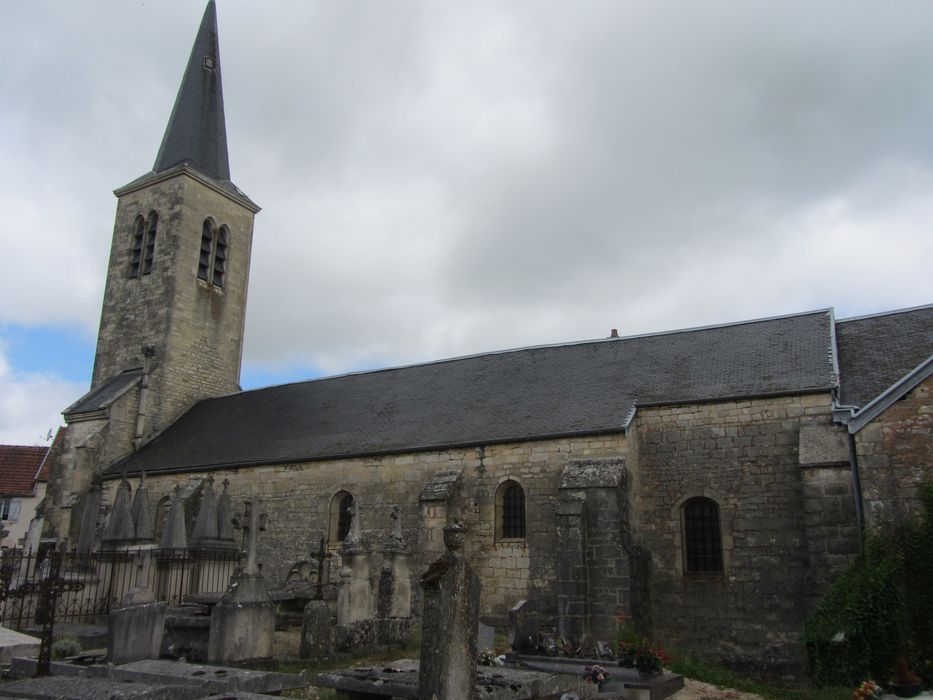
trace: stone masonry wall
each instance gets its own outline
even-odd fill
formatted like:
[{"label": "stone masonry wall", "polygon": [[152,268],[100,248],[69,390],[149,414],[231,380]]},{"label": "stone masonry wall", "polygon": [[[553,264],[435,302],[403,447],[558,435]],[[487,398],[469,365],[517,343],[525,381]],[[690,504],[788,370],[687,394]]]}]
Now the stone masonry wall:
[{"label": "stone masonry wall", "polygon": [[[92,383],[93,389],[122,371],[143,366],[142,347],[147,344],[155,349],[146,408],[146,438],[158,432],[198,399],[235,392],[238,386],[254,213],[189,176],[180,175],[122,195],[118,203]],[[208,217],[230,229],[224,287],[220,290],[197,279],[203,221]],[[152,273],[135,278],[128,278],[135,220],[139,214],[146,218],[152,210],[159,214]]]},{"label": "stone masonry wall", "polygon": [[[651,630],[658,641],[727,660],[734,665],[775,670],[799,664],[799,636],[806,605],[805,585],[808,563],[808,534],[805,526],[803,489],[798,460],[798,428],[802,417],[820,417],[829,421],[830,395],[813,395],[710,404],[641,409],[637,415],[634,440],[638,442],[628,462],[633,478],[632,517],[635,544],[650,552]],[[686,499],[697,496],[709,497],[719,503],[724,565],[723,574],[692,574],[684,572],[681,508]]]},{"label": "stone masonry wall", "polygon": [[921,485],[933,483],[933,378],[928,378],[855,434],[855,439],[866,526],[875,531],[920,515],[921,509],[919,497]]},{"label": "stone masonry wall", "polygon": [[[283,581],[288,562],[308,558],[311,539],[327,533],[331,500],[338,491],[347,490],[360,502],[363,537],[377,548],[391,527],[391,505],[401,504],[404,537],[412,551],[413,595],[420,595],[417,579],[437,553],[416,551],[421,517],[418,498],[425,483],[442,469],[462,469],[461,520],[470,529],[465,554],[482,581],[481,610],[485,618],[505,623],[509,607],[520,599],[531,597],[539,601],[547,614],[554,615],[557,608],[552,589],[557,541],[555,509],[560,475],[567,460],[588,457],[617,457],[625,455],[625,435],[542,441],[390,456],[213,471],[217,483],[229,478],[231,495],[237,509],[245,496],[260,496],[270,516],[267,532],[261,536],[259,558],[274,581]],[[525,540],[495,541],[495,494],[499,484],[508,479],[516,480],[525,490],[527,527]],[[201,478],[189,474],[149,475],[148,484],[153,513],[159,500],[170,493],[175,484]],[[413,601],[413,608],[420,615],[420,600]]]}]

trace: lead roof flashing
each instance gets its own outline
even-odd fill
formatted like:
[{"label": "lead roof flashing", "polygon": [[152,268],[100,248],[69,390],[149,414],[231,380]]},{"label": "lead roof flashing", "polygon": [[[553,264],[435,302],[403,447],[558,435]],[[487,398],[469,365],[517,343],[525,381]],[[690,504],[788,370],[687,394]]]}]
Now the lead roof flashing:
[{"label": "lead roof flashing", "polygon": [[856,433],[929,377],[933,375],[933,355],[930,355],[927,359],[898,381],[866,405],[860,410],[856,411],[849,421],[847,426],[849,433]]}]

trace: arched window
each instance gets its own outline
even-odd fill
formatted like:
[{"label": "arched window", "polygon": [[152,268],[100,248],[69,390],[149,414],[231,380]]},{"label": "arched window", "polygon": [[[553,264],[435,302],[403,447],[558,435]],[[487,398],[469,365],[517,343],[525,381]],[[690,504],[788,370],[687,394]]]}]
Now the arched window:
[{"label": "arched window", "polygon": [[351,523],[351,518],[350,509],[354,500],[352,494],[346,491],[340,491],[331,498],[329,525],[329,539],[331,543],[343,542],[346,538],[349,532]]},{"label": "arched window", "polygon": [[525,499],[524,491],[520,484],[513,480],[507,480],[500,485],[496,493],[496,540],[525,538],[526,534]]},{"label": "arched window", "polygon": [[226,226],[222,226],[218,229],[210,218],[203,222],[198,271],[198,278],[219,288],[224,286],[229,231]]},{"label": "arched window", "polygon": [[722,542],[718,504],[710,498],[698,497],[686,501],[682,508],[682,515],[684,542],[684,570],[688,573],[715,573],[723,571]]},{"label": "arched window", "polygon": [[130,266],[128,276],[134,278],[150,274],[153,266],[156,235],[157,229],[158,215],[154,211],[149,214],[148,219],[144,219],[141,215],[135,219],[134,224]]}]

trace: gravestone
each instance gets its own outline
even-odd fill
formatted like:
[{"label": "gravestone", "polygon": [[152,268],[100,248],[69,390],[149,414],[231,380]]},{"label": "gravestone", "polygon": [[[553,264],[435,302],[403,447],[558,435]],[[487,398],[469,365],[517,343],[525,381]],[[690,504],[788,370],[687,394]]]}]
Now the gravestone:
[{"label": "gravestone", "polygon": [[515,652],[532,652],[536,650],[539,642],[539,618],[537,602],[531,600],[520,600],[509,610],[509,624],[510,628],[509,639],[510,645]]},{"label": "gravestone", "polygon": [[495,628],[479,621],[477,629],[477,649],[480,651],[492,650],[494,648]]},{"label": "gravestone", "polygon": [[159,657],[161,648],[167,602],[152,602],[147,604],[130,605],[112,610],[108,618],[107,653],[107,660],[117,664],[148,659],[155,659]]},{"label": "gravestone", "polygon": [[311,601],[304,608],[299,649],[299,658],[304,659],[314,659],[330,657],[333,652],[333,639],[334,633],[331,610],[328,604],[323,601]]},{"label": "gravestone", "polygon": [[447,551],[427,569],[419,581],[424,591],[422,637],[418,698],[422,700],[465,700],[474,696],[477,652],[476,639],[480,586],[478,577],[463,557],[462,551],[467,528],[457,522],[444,528],[444,541]]},{"label": "gravestone", "polygon": [[210,662],[240,662],[266,660],[272,658],[275,615],[275,604],[270,598],[257,563],[257,548],[258,532],[265,529],[267,518],[259,499],[246,500],[244,514],[236,518],[234,525],[245,530],[247,545],[247,559],[243,571],[231,577],[230,585],[211,613],[208,658]]}]

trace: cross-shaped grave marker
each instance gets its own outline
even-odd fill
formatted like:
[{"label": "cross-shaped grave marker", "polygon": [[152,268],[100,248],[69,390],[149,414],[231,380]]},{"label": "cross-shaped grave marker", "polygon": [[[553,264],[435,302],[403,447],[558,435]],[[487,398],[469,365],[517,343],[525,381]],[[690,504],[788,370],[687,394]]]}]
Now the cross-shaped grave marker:
[{"label": "cross-shaped grave marker", "polygon": [[40,566],[38,580],[24,582],[11,590],[8,581],[4,580],[4,585],[0,589],[0,600],[10,597],[23,597],[37,593],[37,601],[35,619],[37,623],[42,625],[40,650],[35,677],[48,675],[49,671],[54,621],[59,595],[64,592],[79,591],[85,587],[83,582],[61,578],[62,553],[52,548]]}]

